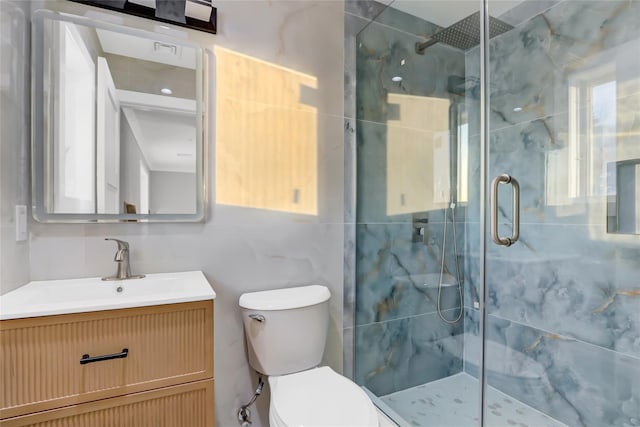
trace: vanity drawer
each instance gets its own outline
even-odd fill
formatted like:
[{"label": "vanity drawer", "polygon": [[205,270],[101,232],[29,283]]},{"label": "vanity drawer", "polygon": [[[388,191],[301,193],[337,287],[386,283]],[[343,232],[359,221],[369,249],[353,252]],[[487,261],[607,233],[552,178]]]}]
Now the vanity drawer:
[{"label": "vanity drawer", "polygon": [[122,427],[214,427],[213,380],[206,380],[171,387],[101,400],[8,419],[0,421],[0,427],[60,427],[102,427],[107,425]]},{"label": "vanity drawer", "polygon": [[[0,391],[0,419],[39,411],[194,381],[213,378],[213,300],[186,303],[1,321],[0,326],[0,373],[2,380]],[[91,357],[120,353],[127,349],[126,357],[102,360],[84,364],[79,363],[86,353]]]}]

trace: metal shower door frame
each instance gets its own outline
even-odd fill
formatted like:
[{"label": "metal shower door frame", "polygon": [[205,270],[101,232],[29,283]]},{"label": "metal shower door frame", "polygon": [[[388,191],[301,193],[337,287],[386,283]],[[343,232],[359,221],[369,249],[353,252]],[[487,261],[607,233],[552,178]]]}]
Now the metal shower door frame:
[{"label": "metal shower door frame", "polygon": [[486,305],[488,298],[488,288],[486,284],[487,273],[486,268],[487,242],[487,230],[489,226],[486,213],[488,182],[489,132],[489,120],[490,102],[488,90],[490,81],[489,70],[489,7],[488,0],[479,0],[481,4],[480,11],[480,134],[480,241],[479,249],[480,255],[479,300],[480,319],[479,323],[480,343],[478,382],[479,386],[479,427],[484,427],[486,422],[486,393],[487,389],[486,368],[486,340],[488,319]]}]

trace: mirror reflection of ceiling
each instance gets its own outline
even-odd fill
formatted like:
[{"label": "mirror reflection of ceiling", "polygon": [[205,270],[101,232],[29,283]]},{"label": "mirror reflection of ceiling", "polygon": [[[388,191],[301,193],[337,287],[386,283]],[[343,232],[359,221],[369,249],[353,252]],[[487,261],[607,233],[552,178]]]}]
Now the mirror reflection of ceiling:
[{"label": "mirror reflection of ceiling", "polygon": [[195,114],[190,114],[167,111],[151,110],[123,107],[124,115],[138,143],[150,170],[154,171],[194,173],[196,169],[196,141]]},{"label": "mirror reflection of ceiling", "polygon": [[111,54],[104,54],[117,89],[156,94],[164,94],[161,89],[168,88],[172,91],[168,96],[185,99],[195,99],[196,93],[195,74],[193,70],[164,64]]},{"label": "mirror reflection of ceiling", "polygon": [[195,49],[189,48],[168,42],[158,41],[101,29],[96,29],[100,43],[104,52],[134,58],[195,70],[196,66],[196,54]]},{"label": "mirror reflection of ceiling", "polygon": [[[457,0],[435,1],[399,0],[395,0],[389,6],[442,27],[447,27],[478,11],[481,3],[477,0]],[[501,0],[491,2],[490,7],[490,16],[499,17],[504,13],[522,3],[525,0]]]},{"label": "mirror reflection of ceiling", "polygon": [[149,93],[160,94],[163,88],[169,88],[171,92],[170,96],[187,99],[195,99],[195,76],[196,54],[195,49],[160,41],[123,34],[101,29],[95,29],[97,39],[101,50],[100,55],[106,58],[115,84],[118,89]]},{"label": "mirror reflection of ceiling", "polygon": [[[196,49],[167,42],[144,38],[102,29],[94,29],[103,55],[107,60],[114,83],[119,92],[128,91],[155,95],[173,99],[179,104],[196,98],[195,72],[196,66]],[[151,105],[147,107],[140,105],[134,108],[123,106],[123,114],[137,140],[150,171],[177,172],[193,173],[196,169],[196,127],[195,112],[191,113],[158,109]],[[163,92],[165,88],[171,89],[170,95]],[[171,106],[173,102],[167,101],[166,105]]]}]

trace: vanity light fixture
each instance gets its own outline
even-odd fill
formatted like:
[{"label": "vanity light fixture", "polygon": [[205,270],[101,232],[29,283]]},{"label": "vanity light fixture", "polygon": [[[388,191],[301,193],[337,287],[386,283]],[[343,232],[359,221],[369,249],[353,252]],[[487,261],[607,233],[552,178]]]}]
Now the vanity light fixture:
[{"label": "vanity light fixture", "polygon": [[216,34],[217,30],[217,9],[213,5],[212,0],[92,0],[70,0],[75,2],[116,11],[131,15],[206,32]]}]

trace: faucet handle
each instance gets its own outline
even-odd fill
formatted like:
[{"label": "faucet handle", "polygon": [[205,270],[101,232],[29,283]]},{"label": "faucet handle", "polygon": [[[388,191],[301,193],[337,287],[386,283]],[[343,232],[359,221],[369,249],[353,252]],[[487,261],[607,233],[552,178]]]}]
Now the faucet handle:
[{"label": "faucet handle", "polygon": [[123,250],[128,250],[129,248],[129,243],[125,241],[113,238],[105,238],[105,240],[115,241],[117,243],[118,247],[118,251]]},{"label": "faucet handle", "polygon": [[105,238],[105,240],[109,240],[117,242],[118,247],[114,259],[117,264],[117,272],[115,276],[107,277],[101,279],[105,281],[115,280],[119,280],[136,279],[145,277],[145,275],[131,275],[130,265],[129,258],[129,243],[125,241],[113,238]]}]

